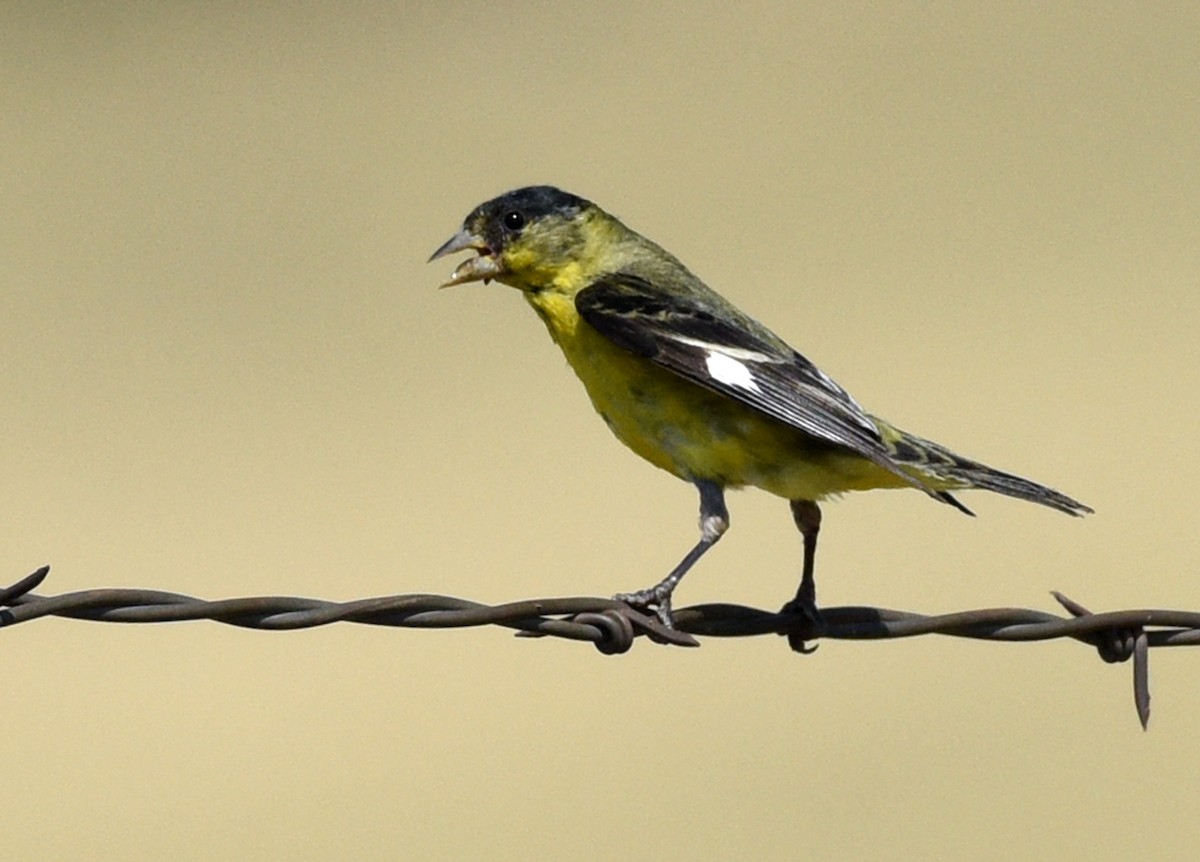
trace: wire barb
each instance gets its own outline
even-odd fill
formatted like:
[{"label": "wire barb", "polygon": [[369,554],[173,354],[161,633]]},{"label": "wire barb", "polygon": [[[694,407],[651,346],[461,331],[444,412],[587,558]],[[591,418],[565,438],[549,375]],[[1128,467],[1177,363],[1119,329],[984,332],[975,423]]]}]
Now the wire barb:
[{"label": "wire barb", "polygon": [[1149,648],[1200,644],[1200,612],[1168,610],[1135,610],[1095,613],[1058,592],[1051,593],[1071,617],[1022,608],[979,609],[931,616],[877,607],[855,606],[821,608],[819,622],[799,612],[778,613],[734,604],[704,604],[675,610],[675,628],[614,599],[583,597],[531,599],[492,606],[452,597],[426,594],[395,595],[338,602],[299,597],[249,597],[213,600],[147,589],[97,589],[47,596],[34,593],[50,573],[45,565],[0,592],[0,628],[49,616],[104,622],[151,623],[206,619],[240,627],[276,631],[308,628],[340,622],[411,628],[452,628],[497,625],[514,629],[523,637],[549,637],[589,642],[606,655],[626,653],[640,635],[667,645],[699,646],[697,637],[787,636],[792,644],[820,639],[887,640],[932,634],[997,641],[1039,641],[1067,637],[1095,647],[1105,662],[1116,663],[1133,659],[1134,701],[1143,729],[1148,726],[1150,711],[1148,658]]},{"label": "wire barb", "polygon": [[[1112,628],[1099,632],[1096,645],[1101,658],[1108,663],[1124,662],[1133,656],[1133,682],[1135,705],[1143,730],[1147,730],[1150,714],[1150,697],[1148,675],[1148,637],[1142,625],[1125,629]],[[1057,591],[1051,591],[1054,598],[1076,618],[1091,616],[1091,611]]]}]

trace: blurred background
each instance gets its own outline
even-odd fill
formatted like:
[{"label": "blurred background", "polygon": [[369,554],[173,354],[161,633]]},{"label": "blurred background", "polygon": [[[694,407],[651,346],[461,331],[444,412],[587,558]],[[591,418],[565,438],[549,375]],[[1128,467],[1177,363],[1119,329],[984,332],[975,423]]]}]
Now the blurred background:
[{"label": "blurred background", "polygon": [[[478,202],[517,185],[548,182],[593,199],[678,255],[699,275],[817,361],[872,411],[967,454],[1065,490],[1098,510],[1084,521],[994,495],[964,494],[975,520],[907,491],[856,495],[827,506],[819,565],[821,601],[937,612],[998,605],[1056,609],[1047,591],[1057,588],[1094,609],[1200,608],[1197,537],[1200,235],[1200,11],[1192,4],[446,3],[6,3],[0,15],[0,368],[1,582],[52,564],[43,593],[135,585],[216,598],[267,593],[340,599],[426,591],[492,602],[547,595],[606,595],[657,580],[695,540],[694,490],[641,462],[613,440],[536,319],[515,292],[497,284],[436,291],[455,261],[424,262]],[[780,639],[709,640],[692,652],[643,643],[617,659],[576,643],[516,640],[502,630],[420,632],[344,626],[269,634],[200,623],[136,627],[46,619],[3,632],[6,850],[14,858],[506,858],[566,854],[588,858],[1099,858],[1142,852],[1183,859],[1197,839],[1200,652],[1153,653],[1154,720],[1144,735],[1132,710],[1128,664],[1110,668],[1077,643],[1003,645],[945,640],[823,644],[814,657],[792,655]],[[732,532],[680,588],[679,604],[721,600],[776,608],[795,588],[801,545],[784,502],[752,490],[731,496]]]}]

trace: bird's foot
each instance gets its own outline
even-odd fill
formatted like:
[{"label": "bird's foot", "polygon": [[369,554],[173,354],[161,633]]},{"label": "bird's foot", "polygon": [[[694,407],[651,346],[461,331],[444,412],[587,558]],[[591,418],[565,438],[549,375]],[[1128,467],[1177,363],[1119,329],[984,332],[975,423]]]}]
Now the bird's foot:
[{"label": "bird's foot", "polygon": [[798,597],[784,604],[780,611],[781,614],[797,615],[801,617],[810,625],[818,629],[824,627],[824,617],[812,598],[802,598]]},{"label": "bird's foot", "polygon": [[799,619],[794,627],[786,633],[790,645],[793,650],[804,654],[810,654],[816,651],[817,645],[809,646],[806,641],[817,638],[824,629],[825,623],[823,616],[816,604],[813,592],[802,589],[795,598],[785,604],[780,610],[780,614],[797,616]]},{"label": "bird's foot", "polygon": [[653,612],[665,627],[671,629],[675,628],[672,612],[671,601],[671,594],[672,590],[661,584],[654,587],[627,593],[619,593],[613,596],[613,600],[622,602],[640,611],[647,612]]}]

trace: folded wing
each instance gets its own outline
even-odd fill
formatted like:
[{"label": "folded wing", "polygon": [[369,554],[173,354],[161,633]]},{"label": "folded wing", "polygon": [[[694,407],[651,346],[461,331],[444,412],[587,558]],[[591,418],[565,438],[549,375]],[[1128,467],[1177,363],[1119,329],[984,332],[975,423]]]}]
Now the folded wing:
[{"label": "folded wing", "polygon": [[577,293],[574,304],[583,319],[609,340],[698,385],[717,392],[825,442],[844,447],[894,473],[916,487],[930,491],[893,460],[877,426],[848,393],[803,356],[738,313],[719,314],[697,302],[664,293],[634,274],[612,273]]}]

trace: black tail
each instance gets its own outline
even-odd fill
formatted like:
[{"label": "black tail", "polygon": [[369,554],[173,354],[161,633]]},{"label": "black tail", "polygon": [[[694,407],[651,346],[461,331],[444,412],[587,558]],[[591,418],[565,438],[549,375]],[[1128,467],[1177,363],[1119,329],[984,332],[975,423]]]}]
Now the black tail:
[{"label": "black tail", "polygon": [[1029,480],[973,462],[966,462],[963,468],[954,470],[951,475],[956,479],[960,479],[969,487],[979,488],[1044,505],[1074,516],[1080,516],[1093,513],[1093,509],[1057,491]]},{"label": "black tail", "polygon": [[[933,442],[902,432],[900,439],[889,444],[894,459],[901,464],[914,466],[920,473],[954,484],[954,489],[978,488],[1041,504],[1074,516],[1080,516],[1092,513],[1093,509],[1059,492],[1018,476],[994,469],[983,464],[964,458]],[[970,514],[968,510],[947,493],[943,492],[936,495],[944,501]]]}]

